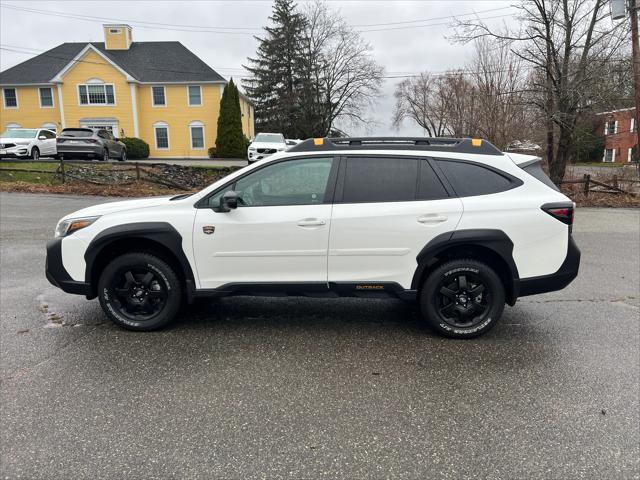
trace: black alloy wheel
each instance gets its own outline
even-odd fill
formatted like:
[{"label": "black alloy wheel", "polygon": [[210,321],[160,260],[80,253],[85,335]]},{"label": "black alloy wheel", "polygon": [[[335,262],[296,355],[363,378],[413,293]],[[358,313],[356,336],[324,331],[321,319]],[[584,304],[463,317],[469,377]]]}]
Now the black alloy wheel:
[{"label": "black alloy wheel", "polygon": [[500,277],[488,264],[472,259],[457,259],[448,261],[434,269],[427,277],[420,291],[420,306],[425,321],[440,334],[454,338],[472,338],[484,334],[494,326],[501,316],[505,302],[505,289]]},{"label": "black alloy wheel", "polygon": [[158,329],[172,321],[180,308],[182,299],[182,286],[180,280],[173,267],[168,263],[152,254],[144,252],[127,253],[116,258],[104,268],[98,283],[98,296],[103,310],[114,323],[131,330],[146,331]]}]

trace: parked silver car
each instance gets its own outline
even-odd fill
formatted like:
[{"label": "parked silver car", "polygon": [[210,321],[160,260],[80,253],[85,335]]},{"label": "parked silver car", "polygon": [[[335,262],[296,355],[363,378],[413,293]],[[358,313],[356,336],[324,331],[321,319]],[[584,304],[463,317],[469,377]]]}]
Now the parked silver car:
[{"label": "parked silver car", "polygon": [[59,157],[72,158],[82,157],[95,158],[105,161],[114,158],[123,161],[127,159],[126,145],[117,139],[107,130],[101,129],[99,130],[87,128],[66,128],[61,131],[57,141],[57,152]]}]

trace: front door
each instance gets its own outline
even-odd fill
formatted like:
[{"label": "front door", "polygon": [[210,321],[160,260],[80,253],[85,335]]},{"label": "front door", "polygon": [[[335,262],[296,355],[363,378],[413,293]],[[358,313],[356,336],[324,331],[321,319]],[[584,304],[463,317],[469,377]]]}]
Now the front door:
[{"label": "front door", "polygon": [[417,255],[428,242],[440,234],[454,231],[462,215],[462,203],[459,198],[451,198],[426,159],[402,157],[353,156],[345,159],[333,209],[328,261],[328,282],[353,284],[387,282],[396,283],[406,289],[410,288],[413,275],[417,267]]},{"label": "front door", "polygon": [[[333,191],[335,164],[332,157],[314,157],[301,159],[293,159],[267,164],[251,171],[209,197],[204,208],[198,208],[194,226],[193,243],[199,286],[203,289],[217,288],[226,284],[245,283],[257,284],[327,282],[327,252],[331,213],[330,197]],[[234,190],[238,196],[238,208],[225,212],[220,208],[220,198],[228,190]]]}]

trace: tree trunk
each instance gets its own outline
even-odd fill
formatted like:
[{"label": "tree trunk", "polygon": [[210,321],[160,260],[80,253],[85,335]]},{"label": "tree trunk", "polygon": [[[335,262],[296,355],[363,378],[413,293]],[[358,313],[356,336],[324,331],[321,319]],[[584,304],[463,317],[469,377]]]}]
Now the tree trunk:
[{"label": "tree trunk", "polygon": [[563,180],[570,153],[572,146],[571,132],[568,128],[560,127],[557,151],[552,163],[549,164],[550,177],[554,184],[559,185],[562,180]]}]

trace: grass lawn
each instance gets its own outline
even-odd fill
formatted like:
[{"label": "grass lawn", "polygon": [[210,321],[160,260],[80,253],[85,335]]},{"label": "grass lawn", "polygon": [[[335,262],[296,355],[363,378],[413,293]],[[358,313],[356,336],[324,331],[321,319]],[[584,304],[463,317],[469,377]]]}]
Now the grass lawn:
[{"label": "grass lawn", "polygon": [[[58,167],[58,163],[40,162],[0,162],[0,182],[12,182],[21,181],[31,183],[56,185],[61,183],[60,180],[53,175]],[[35,170],[51,172],[51,174],[47,173],[37,172],[8,171],[2,169],[9,169],[14,168],[28,170]]]}]

